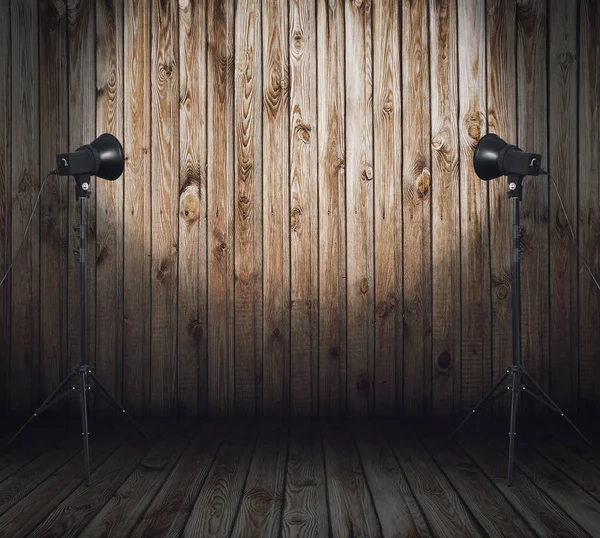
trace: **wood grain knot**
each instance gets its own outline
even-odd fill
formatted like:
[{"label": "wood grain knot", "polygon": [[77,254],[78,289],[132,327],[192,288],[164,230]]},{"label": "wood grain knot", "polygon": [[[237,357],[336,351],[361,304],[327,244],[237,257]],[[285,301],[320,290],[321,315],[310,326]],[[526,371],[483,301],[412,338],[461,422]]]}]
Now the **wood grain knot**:
[{"label": "wood grain knot", "polygon": [[101,246],[98,254],[96,258],[96,266],[103,264],[103,263],[109,256],[109,251],[106,246]]},{"label": "wood grain knot", "polygon": [[290,217],[290,222],[291,230],[294,231],[298,231],[300,228],[301,220],[300,218],[302,214],[302,208],[297,206],[292,209]]},{"label": "wood grain knot", "polygon": [[[294,529],[300,529],[306,526],[308,529],[312,522],[312,518],[306,514],[300,511],[296,512],[292,512],[290,511],[284,515],[285,526]],[[297,484],[294,484],[295,487],[298,487]]]},{"label": "wood grain knot", "polygon": [[214,251],[216,257],[221,260],[225,258],[226,254],[226,250],[227,246],[225,242],[220,242],[215,246]]},{"label": "wood grain knot", "polygon": [[569,229],[567,219],[563,212],[561,211],[556,213],[556,227],[557,229],[561,234]]},{"label": "wood grain knot", "polygon": [[185,186],[180,196],[180,214],[187,226],[190,226],[197,222],[200,216],[200,192],[198,182],[189,176],[186,182],[187,186]]},{"label": "wood grain knot", "polygon": [[311,126],[302,123],[298,123],[295,127],[294,132],[295,130],[295,136],[302,142],[308,145],[310,143],[311,135]]},{"label": "wood grain knot", "polygon": [[361,179],[364,181],[371,181],[373,178],[373,168],[370,166],[366,166],[368,167],[365,167],[362,173]]},{"label": "wood grain knot", "polygon": [[569,51],[565,52],[561,52],[558,56],[558,62],[563,72],[568,72],[573,64],[575,63],[576,57]]},{"label": "wood grain knot", "polygon": [[335,347],[331,347],[329,351],[329,355],[331,359],[338,359],[339,357],[339,350],[338,348],[334,346]]},{"label": "wood grain knot", "polygon": [[482,123],[482,115],[477,111],[473,111],[466,115],[465,120],[465,125],[470,139],[473,145],[477,143],[481,137]]},{"label": "wood grain knot", "polygon": [[491,279],[492,289],[498,299],[502,301],[506,300],[513,294],[511,293],[512,287],[512,276],[511,271],[506,268],[502,268],[499,273],[493,273]]},{"label": "wood grain knot", "polygon": [[172,77],[175,67],[175,63],[176,62],[172,61],[168,64],[164,63],[159,64],[158,71],[158,75],[159,81],[162,80],[169,79]]},{"label": "wood grain knot", "polygon": [[383,318],[387,315],[388,311],[388,305],[387,301],[380,301],[377,306],[376,309],[376,314],[379,318]]},{"label": "wood grain knot", "polygon": [[437,359],[437,363],[438,367],[442,370],[448,370],[450,366],[452,361],[451,356],[446,350],[439,355]]},{"label": "wood grain knot", "polygon": [[368,374],[363,372],[358,376],[356,385],[356,389],[358,393],[360,393],[364,394],[368,393],[369,387],[369,385]]},{"label": "wood grain knot", "polygon": [[394,293],[390,293],[387,295],[387,299],[389,303],[389,304],[392,309],[396,307],[398,300],[395,294]]},{"label": "wood grain knot", "polygon": [[164,281],[168,272],[168,269],[169,263],[167,260],[163,260],[157,268],[156,275],[156,279],[160,282]]},{"label": "wood grain knot", "polygon": [[444,139],[442,135],[438,134],[433,137],[431,144],[433,150],[436,151],[441,151],[444,146]]},{"label": "wood grain knot", "polygon": [[426,168],[423,168],[422,172],[418,177],[416,183],[416,190],[420,199],[422,199],[426,197],[429,192],[430,187],[431,175],[430,171]]},{"label": "wood grain knot", "polygon": [[283,105],[287,88],[287,80],[286,75],[280,64],[277,62],[272,65],[270,71],[267,84],[265,85],[264,92],[264,102],[268,117],[272,119],[276,118]]},{"label": "wood grain knot", "polygon": [[273,494],[265,489],[256,487],[249,490],[245,495],[245,501],[251,511],[256,514],[263,514],[268,512],[277,501],[279,496],[278,494],[273,495]]},{"label": "wood grain knot", "polygon": [[394,110],[393,98],[393,94],[390,90],[386,94],[385,98],[382,105],[382,113],[384,117],[389,117],[393,114]]},{"label": "wood grain knot", "polygon": [[53,0],[51,5],[48,9],[45,19],[52,27],[58,27],[67,14],[67,3],[63,0]]},{"label": "wood grain knot", "polygon": [[304,41],[303,32],[299,29],[295,29],[292,34],[294,42],[294,47],[298,49],[301,49]]},{"label": "wood grain knot", "polygon": [[371,0],[353,0],[353,5],[358,9],[364,8],[365,12],[369,13],[371,8]]},{"label": "wood grain knot", "polygon": [[18,187],[17,191],[20,196],[27,194],[31,190],[32,186],[32,179],[31,174],[30,176],[26,170],[18,183]]},{"label": "wood grain knot", "polygon": [[192,320],[188,326],[188,333],[195,343],[195,344],[199,346],[201,344],[203,335],[203,331],[199,321],[197,320]]},{"label": "wood grain knot", "polygon": [[344,157],[338,157],[337,162],[336,160],[335,167],[336,171],[343,170],[345,167],[345,162]]},{"label": "wood grain knot", "polygon": [[360,291],[362,294],[366,294],[368,292],[369,288],[367,278],[363,278],[360,284]]},{"label": "wood grain knot", "polygon": [[272,333],[275,338],[279,337],[281,333],[280,334],[280,330],[279,328],[275,328]]},{"label": "wood grain knot", "polygon": [[251,208],[251,201],[250,197],[244,194],[240,194],[238,198],[238,213],[244,221],[248,219],[250,214]]}]

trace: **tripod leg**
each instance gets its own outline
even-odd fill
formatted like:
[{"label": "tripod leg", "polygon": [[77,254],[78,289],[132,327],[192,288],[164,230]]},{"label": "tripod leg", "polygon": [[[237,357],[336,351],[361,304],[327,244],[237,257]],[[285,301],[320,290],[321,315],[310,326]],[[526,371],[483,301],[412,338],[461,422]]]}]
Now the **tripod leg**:
[{"label": "tripod leg", "polygon": [[464,419],[458,427],[454,431],[450,436],[450,440],[454,437],[463,426],[477,411],[493,394],[504,382],[509,375],[508,370],[494,386],[472,410]]},{"label": "tripod leg", "polygon": [[39,415],[43,411],[48,407],[58,401],[62,398],[67,396],[68,392],[63,395],[58,396],[63,387],[68,384],[74,375],[74,373],[72,373],[65,378],[55,390],[39,407],[31,416],[12,437],[6,447],[9,447],[12,443],[33,419]]},{"label": "tripod leg", "polygon": [[71,391],[67,390],[61,394],[56,395],[53,399],[44,405],[37,412],[36,410],[36,415],[39,415],[44,411],[56,403],[65,398],[69,395]]},{"label": "tripod leg", "polygon": [[508,480],[509,485],[512,485],[513,479],[514,456],[514,452],[516,429],[516,422],[519,402],[520,388],[520,374],[515,371],[512,375],[512,393],[511,410],[509,440],[510,438],[509,447]]},{"label": "tripod leg", "polygon": [[144,438],[148,439],[147,435],[136,422],[127,412],[117,400],[110,394],[106,388],[94,374],[90,372],[89,377],[96,383],[100,390],[100,392],[105,398],[110,403],[117,409],[121,411],[129,420],[135,427],[138,431]]},{"label": "tripod leg", "polygon": [[591,446],[590,442],[583,434],[571,421],[553,400],[543,390],[526,372],[524,375],[525,379],[531,383],[543,397],[544,399],[541,398],[532,392],[530,390],[529,394],[552,409],[567,421],[567,422],[587,444]]},{"label": "tripod leg", "polygon": [[80,404],[82,424],[82,431],[84,451],[84,461],[85,469],[86,485],[89,486],[91,482],[90,473],[89,442],[88,418],[87,413],[87,390],[86,375],[85,371],[80,371]]}]

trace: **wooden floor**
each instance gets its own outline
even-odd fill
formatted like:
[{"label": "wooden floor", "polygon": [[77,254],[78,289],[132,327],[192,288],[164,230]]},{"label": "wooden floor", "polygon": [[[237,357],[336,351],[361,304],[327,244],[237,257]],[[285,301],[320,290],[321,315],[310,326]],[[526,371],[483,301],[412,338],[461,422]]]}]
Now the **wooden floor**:
[{"label": "wooden floor", "polygon": [[[26,430],[10,451],[0,454],[0,536],[15,538],[22,536],[64,537],[73,536],[157,537],[170,536],[224,536],[257,537],[280,536],[355,537],[402,536],[463,537],[476,536],[555,537],[600,536],[600,450],[597,444],[588,448],[570,431],[554,420],[545,425],[522,423],[517,448],[515,484],[509,487],[506,480],[507,422],[491,425],[478,420],[459,434],[456,442],[447,441],[450,424],[408,424],[396,421],[264,421],[144,422],[151,441],[145,442],[120,420],[95,424],[91,427],[92,486],[85,487],[79,425],[39,417],[39,423]],[[588,425],[583,428],[598,442],[598,433]],[[3,442],[12,432],[5,427]]]}]

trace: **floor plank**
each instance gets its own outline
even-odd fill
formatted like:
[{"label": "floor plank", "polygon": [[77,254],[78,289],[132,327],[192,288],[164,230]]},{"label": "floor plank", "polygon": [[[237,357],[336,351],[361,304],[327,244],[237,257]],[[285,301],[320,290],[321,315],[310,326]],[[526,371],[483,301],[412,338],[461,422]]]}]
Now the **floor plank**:
[{"label": "floor plank", "polygon": [[137,523],[165,481],[171,471],[188,445],[194,433],[194,427],[188,421],[168,428],[149,451],[140,463],[112,496],[98,513],[83,530],[83,534],[90,538],[96,536],[127,536]]},{"label": "floor plank", "polygon": [[600,470],[596,467],[565,447],[556,445],[535,445],[536,450],[548,460],[553,465],[570,478],[584,490],[598,501],[600,501]]},{"label": "floor plank", "polygon": [[[573,519],[584,529],[593,536],[600,536],[600,503],[596,500],[570,478],[537,454],[527,443],[518,443],[515,449],[515,464],[539,489],[543,491]],[[505,457],[508,457],[508,445],[502,443],[498,435],[494,434],[489,437],[491,443],[498,447]]]},{"label": "floor plank", "polygon": [[60,443],[46,451],[23,467],[16,473],[2,482],[0,489],[0,516],[6,512],[40,484],[59,468],[74,457],[83,448],[80,443],[81,437],[73,434]]},{"label": "floor plank", "polygon": [[331,531],[332,536],[346,537],[350,536],[375,538],[383,535],[382,531],[366,480],[358,451],[355,445],[349,425],[335,421],[322,423],[322,430],[325,458],[325,463]]},{"label": "floor plank", "polygon": [[208,473],[214,462],[216,454],[224,438],[228,426],[223,422],[211,421],[200,425],[194,438],[169,477],[133,532],[132,537],[144,538],[149,536],[166,537],[175,537],[180,535],[190,514]]},{"label": "floor plank", "polygon": [[238,515],[231,536],[233,538],[262,538],[279,536],[281,515],[284,493],[289,435],[288,426],[282,425],[280,421],[269,421],[262,425],[254,454],[247,478]]},{"label": "floor plank", "polygon": [[[0,454],[0,483],[15,473],[50,448],[61,442],[72,433],[74,429],[68,429],[64,423],[53,420],[46,420],[34,423],[26,428],[14,441],[10,446],[6,445],[25,421],[21,421],[18,425],[14,423],[7,426],[5,434],[0,442],[1,449]],[[40,439],[44,439],[44,444],[36,441]]]},{"label": "floor plank", "polygon": [[403,470],[418,502],[423,511],[434,536],[438,537],[475,536],[483,535],[481,527],[476,521],[448,480],[442,473],[424,447],[409,429],[400,427],[389,428],[390,434],[389,440],[399,464]]},{"label": "floor plank", "polygon": [[[125,480],[134,470],[150,447],[149,442],[145,440],[134,431],[117,450],[97,468],[91,473],[91,486],[86,486],[83,482],[65,499],[48,514],[43,521],[28,534],[29,538],[39,537],[50,538],[67,538],[77,536],[106,504]],[[22,530],[27,531],[35,525],[31,520]],[[146,434],[150,433],[146,428]]]},{"label": "floor plank", "polygon": [[256,427],[252,421],[234,422],[230,433],[220,450],[191,513],[183,533],[184,537],[223,537],[228,536],[232,530],[255,446],[257,435]]},{"label": "floor plank", "polygon": [[291,426],[284,509],[282,519],[282,538],[323,538],[329,536],[329,528],[325,482],[324,463],[320,429],[318,423],[306,420],[294,422]]},{"label": "floor plank", "polygon": [[[429,536],[430,532],[420,509],[416,503],[414,504],[417,514],[414,519],[404,494],[410,489],[407,481],[381,431],[380,426],[371,422],[362,422],[354,424],[354,434],[367,479],[384,536]],[[413,497],[410,493],[409,499]]]},{"label": "floor plank", "polygon": [[477,466],[455,443],[437,437],[427,436],[422,440],[425,446],[464,502],[468,506],[478,522],[490,536],[508,536],[531,537],[535,536],[534,532],[520,516],[488,478],[481,472]]},{"label": "floor plank", "polygon": [[487,420],[477,428],[464,429],[453,442],[448,441],[449,423],[388,420],[220,420],[151,420],[143,426],[152,439],[146,441],[122,421],[94,422],[91,448],[92,485],[85,487],[78,421],[58,425],[56,431],[39,423],[26,430],[10,452],[0,455],[0,474],[7,466],[12,469],[0,485],[0,537],[61,538],[99,536],[164,537],[176,536],[311,537],[443,537],[500,536],[579,537],[600,536],[600,469],[593,464],[599,447],[584,447],[573,432],[554,423],[520,421],[516,457],[515,485],[508,486],[506,478],[507,456],[506,419],[501,428]]},{"label": "floor plank", "polygon": [[[83,455],[81,451],[77,455],[51,475],[26,497],[0,517],[0,536],[10,536],[14,538],[27,535],[59,504],[75,489],[84,483]],[[110,456],[125,439],[121,431],[117,430],[114,434],[107,434],[102,430],[97,430],[97,439],[90,444],[90,467],[92,472]]]},{"label": "floor plank", "polygon": [[539,536],[568,537],[580,537],[589,536],[574,521],[526,476],[521,475],[514,485],[509,486],[507,480],[507,459],[489,443],[475,435],[467,435],[461,434],[458,440],[460,445],[501,492],[517,511],[529,524]]}]

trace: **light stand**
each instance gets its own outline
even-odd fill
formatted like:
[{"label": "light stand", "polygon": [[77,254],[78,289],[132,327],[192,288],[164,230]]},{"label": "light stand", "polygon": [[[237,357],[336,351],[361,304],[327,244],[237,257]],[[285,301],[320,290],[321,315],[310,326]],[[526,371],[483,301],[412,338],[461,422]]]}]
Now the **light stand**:
[{"label": "light stand", "polygon": [[[507,194],[511,202],[512,236],[512,325],[513,339],[512,343],[513,357],[513,364],[509,366],[503,376],[496,384],[464,419],[449,438],[454,437],[467,421],[486,403],[501,397],[508,392],[512,391],[510,421],[508,475],[508,483],[512,486],[515,441],[517,416],[521,393],[528,394],[564,418],[586,443],[590,444],[586,438],[557,405],[530,376],[522,364],[521,357],[521,306],[520,283],[520,262],[522,253],[520,242],[523,230],[520,224],[519,205],[522,198],[523,175],[509,174],[508,179],[509,190]],[[510,376],[511,382],[498,394],[494,394]]]},{"label": "light stand", "polygon": [[[7,448],[32,420],[45,410],[69,395],[73,391],[77,391],[79,395],[83,442],[84,461],[86,485],[90,485],[89,435],[87,410],[88,406],[87,393],[100,394],[111,404],[128,418],[135,428],[146,438],[146,434],[94,374],[91,366],[86,363],[86,259],[87,201],[90,196],[90,173],[74,174],[76,197],[80,204],[80,225],[74,228],[79,231],[79,246],[78,257],[80,265],[79,363],[14,435],[9,442]],[[87,170],[88,163],[81,164],[76,161],[83,160],[93,154],[93,167],[89,170],[97,173],[98,177],[102,173],[104,179],[115,179],[122,174],[122,148],[119,142],[110,135],[102,135],[93,143],[80,149],[75,153],[57,156],[58,161],[64,161],[63,166],[67,168],[71,165],[69,172],[82,169]],[[117,144],[120,151],[116,163],[110,162]],[[114,164],[115,168],[109,170],[109,166]],[[99,171],[104,164],[104,172]]]}]

